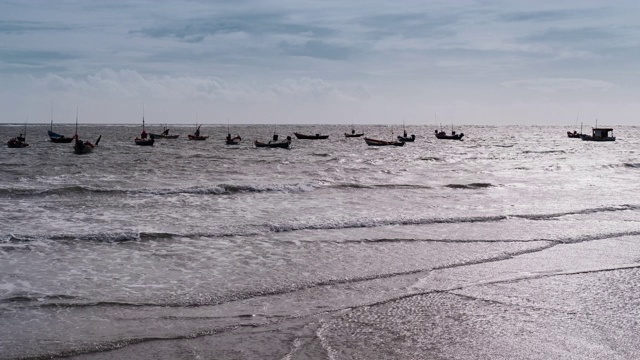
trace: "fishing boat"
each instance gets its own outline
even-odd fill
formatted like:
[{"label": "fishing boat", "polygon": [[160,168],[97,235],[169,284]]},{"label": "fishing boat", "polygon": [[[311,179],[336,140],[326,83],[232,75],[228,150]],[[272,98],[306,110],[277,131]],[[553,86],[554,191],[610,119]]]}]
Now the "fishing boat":
[{"label": "fishing boat", "polygon": [[295,132],[294,131],[294,135],[295,135],[297,139],[309,139],[313,140],[326,139],[330,136],[328,135],[322,135],[318,134],[312,135],[308,135]]},{"label": "fishing boat", "polygon": [[134,140],[134,144],[141,146],[153,146],[155,140],[151,137],[148,137],[148,135],[146,132],[145,127],[144,112],[144,108],[143,111],[143,116],[142,120],[143,126],[142,132],[139,139],[137,136]]},{"label": "fishing boat", "polygon": [[153,139],[176,139],[180,136],[178,135],[169,135],[169,128],[165,125],[163,129],[163,132],[159,134],[149,133],[150,138]]},{"label": "fishing boat", "polygon": [[188,136],[188,140],[201,141],[206,140],[209,136],[200,135],[200,128],[202,124],[200,125],[198,125],[194,134],[189,134]]},{"label": "fishing boat", "polygon": [[63,135],[53,132],[53,115],[52,117],[53,109],[53,105],[52,103],[51,116],[51,121],[50,130],[47,131],[49,137],[51,142],[56,143],[70,143],[75,138],[71,137],[67,137]]},{"label": "fishing boat", "polygon": [[369,138],[365,137],[364,139],[367,145],[372,146],[402,146],[406,145],[404,141],[388,141]]},{"label": "fishing boat", "polygon": [[291,137],[289,136],[288,135],[285,141],[278,142],[278,135],[274,133],[272,140],[267,143],[259,142],[261,141],[255,140],[254,143],[255,147],[260,148],[289,148],[289,147],[291,143]]},{"label": "fishing boat", "polygon": [[416,137],[415,136],[413,133],[411,136],[408,136],[406,131],[404,121],[403,122],[403,135],[396,136],[399,141],[406,142],[414,142]]},{"label": "fishing boat", "polygon": [[613,128],[608,128],[596,127],[592,129],[592,135],[582,135],[581,139],[585,141],[614,141],[617,139],[613,135]]},{"label": "fishing boat", "polygon": [[351,128],[351,133],[344,133],[345,137],[347,138],[351,138],[360,137],[364,135],[364,133],[356,133],[353,124]]},{"label": "fishing boat", "polygon": [[568,138],[581,138],[585,135],[582,132],[582,122],[581,124],[580,133],[574,130],[573,132],[569,131],[567,131],[567,134]]},{"label": "fishing boat", "polygon": [[26,124],[25,122],[24,135],[21,133],[16,137],[11,139],[7,142],[7,146],[10,148],[21,148],[28,147],[29,145],[26,141],[26,133],[27,131]]},{"label": "fishing boat", "polygon": [[228,145],[239,145],[240,141],[241,141],[241,137],[237,134],[233,137],[232,138],[230,131],[230,127],[228,123],[228,133],[225,139],[225,144]]},{"label": "fishing boat", "polygon": [[352,133],[351,134],[347,133],[344,133],[345,137],[348,138],[362,137],[365,134],[363,133],[355,133],[355,130],[352,129]]},{"label": "fishing boat", "polygon": [[229,132],[225,140],[226,145],[237,145],[240,143],[241,139],[242,138],[238,135],[231,137],[231,135]]},{"label": "fishing boat", "polygon": [[101,134],[98,138],[94,144],[89,141],[83,141],[79,139],[78,133],[77,128],[78,130],[78,111],[76,117],[76,129],[75,134],[73,138],[75,139],[74,146],[74,153],[79,155],[91,153],[99,143],[101,139]]}]

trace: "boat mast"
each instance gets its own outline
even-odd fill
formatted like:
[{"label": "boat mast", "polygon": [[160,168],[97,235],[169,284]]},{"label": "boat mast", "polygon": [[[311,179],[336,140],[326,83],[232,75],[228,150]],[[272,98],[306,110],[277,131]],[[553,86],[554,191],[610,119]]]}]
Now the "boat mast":
[{"label": "boat mast", "polygon": [[75,136],[77,142],[78,140],[78,131],[77,133],[78,127],[78,106],[77,108],[76,114],[75,131]]},{"label": "boat mast", "polygon": [[143,123],[143,132],[145,132],[145,126],[144,111],[144,103],[143,106],[143,115],[142,119]]},{"label": "boat mast", "polygon": [[53,125],[53,102],[51,102],[51,123],[50,130],[52,133],[53,129],[52,127]]}]

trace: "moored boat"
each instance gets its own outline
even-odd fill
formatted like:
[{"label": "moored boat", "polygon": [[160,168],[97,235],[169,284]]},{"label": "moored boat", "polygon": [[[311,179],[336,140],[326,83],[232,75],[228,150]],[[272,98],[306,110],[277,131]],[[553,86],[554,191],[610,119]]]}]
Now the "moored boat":
[{"label": "moored boat", "polygon": [[241,141],[241,137],[238,135],[231,137],[231,135],[229,132],[225,140],[226,145],[239,145],[239,144]]},{"label": "moored boat", "polygon": [[272,148],[289,148],[289,147],[291,143],[291,137],[289,136],[288,135],[285,141],[278,142],[278,135],[274,134],[272,140],[267,143],[261,142],[257,140],[254,141],[254,145],[258,148],[258,147],[263,148],[261,147]]},{"label": "moored boat", "polygon": [[149,133],[149,137],[152,139],[176,139],[180,136],[178,135],[169,135],[169,128],[168,128],[165,126],[164,125],[163,132],[159,134]]},{"label": "moored boat", "polygon": [[200,125],[198,125],[194,134],[188,134],[188,140],[201,141],[206,140],[209,136],[200,135],[200,128],[202,124]]},{"label": "moored boat", "polygon": [[74,153],[79,155],[91,153],[99,143],[101,139],[101,135],[99,136],[94,144],[89,141],[83,141],[79,139],[78,132],[78,112],[77,110],[76,119],[76,128],[74,136],[71,138],[75,139],[74,146]]},{"label": "moored boat", "polygon": [[75,138],[71,137],[67,137],[63,135],[53,132],[53,105],[52,103],[51,114],[51,123],[50,128],[47,132],[51,142],[56,143],[70,143]]},{"label": "moored boat", "polygon": [[592,135],[582,135],[581,139],[585,141],[615,141],[617,137],[613,136],[613,128],[606,128],[596,127],[592,129]]},{"label": "moored boat", "polygon": [[330,136],[328,135],[322,135],[318,134],[312,135],[308,135],[295,132],[294,131],[294,135],[295,135],[297,139],[308,139],[315,140],[322,139],[326,139]]},{"label": "moored boat", "polygon": [[364,139],[367,145],[372,146],[404,146],[405,143],[402,141],[388,141],[369,138],[365,137]]},{"label": "moored boat", "polygon": [[7,143],[7,146],[10,148],[22,148],[30,146],[28,145],[30,144],[26,143],[24,137],[18,137],[10,139]]},{"label": "moored boat", "polygon": [[139,139],[137,136],[134,140],[134,144],[141,146],[153,146],[155,140],[151,137],[148,137],[148,135],[146,132],[145,127],[144,112],[144,108],[143,111],[143,119],[142,117],[143,128]]},{"label": "moored boat", "polygon": [[455,131],[452,131],[451,135],[447,135],[446,132],[442,131],[435,130],[435,135],[437,139],[446,139],[457,140],[461,140],[464,135],[464,133],[460,133],[458,134],[457,135]]},{"label": "moored boat", "polygon": [[364,135],[364,133],[358,133],[352,132],[351,134],[347,133],[344,133],[345,137],[350,138],[356,137],[360,137]]}]

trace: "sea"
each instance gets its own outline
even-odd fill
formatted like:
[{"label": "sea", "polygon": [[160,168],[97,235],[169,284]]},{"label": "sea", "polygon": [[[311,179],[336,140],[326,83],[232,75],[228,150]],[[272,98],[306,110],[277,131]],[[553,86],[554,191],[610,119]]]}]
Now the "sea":
[{"label": "sea", "polygon": [[[203,125],[200,134],[210,136],[206,141],[187,141],[195,125],[169,125],[175,140],[158,139],[152,148],[133,145],[141,130],[141,125],[80,125],[77,132],[82,140],[102,139],[91,154],[75,155],[71,144],[53,144],[47,138],[48,124],[29,124],[26,128],[27,149],[0,148],[0,359],[517,359],[638,359],[640,352],[640,154],[640,126],[613,126],[616,142],[590,142],[566,137],[572,126],[456,126],[454,130],[465,134],[462,141],[435,139],[435,125],[406,125],[405,130],[417,138],[403,147],[369,147],[362,138],[345,138],[352,125]],[[391,140],[402,133],[402,126],[356,125],[354,130],[376,139]],[[293,138],[290,149],[254,148],[254,140],[268,141],[274,133]],[[24,124],[0,125],[0,139],[6,141],[25,131]],[[297,140],[293,132],[330,135],[327,140]],[[73,124],[56,124],[54,131],[70,136],[76,131]],[[224,145],[227,131],[243,137],[239,146]],[[161,125],[146,125],[147,132],[161,133]]]}]

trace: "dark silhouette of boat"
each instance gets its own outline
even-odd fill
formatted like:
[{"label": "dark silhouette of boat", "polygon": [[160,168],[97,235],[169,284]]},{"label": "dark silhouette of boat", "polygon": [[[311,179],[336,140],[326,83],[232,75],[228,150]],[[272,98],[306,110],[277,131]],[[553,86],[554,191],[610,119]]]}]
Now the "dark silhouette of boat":
[{"label": "dark silhouette of boat", "polygon": [[76,116],[76,124],[75,135],[72,137],[75,139],[74,146],[74,153],[79,155],[91,153],[99,143],[101,139],[101,135],[99,136],[94,144],[89,141],[83,141],[79,139],[78,132],[78,110]]},{"label": "dark silhouette of boat", "polygon": [[272,140],[267,143],[259,142],[261,141],[255,140],[254,143],[255,147],[260,148],[289,148],[289,147],[291,143],[291,137],[289,136],[288,135],[285,141],[278,142],[278,135],[274,133]]},{"label": "dark silhouette of boat", "polygon": [[21,148],[28,147],[29,145],[26,141],[26,133],[27,131],[26,124],[25,122],[24,135],[21,133],[16,137],[11,139],[7,142],[7,146],[10,148]]},{"label": "dark silhouette of boat", "polygon": [[164,125],[163,132],[159,134],[149,133],[150,138],[153,139],[176,139],[180,136],[178,135],[169,135],[169,128],[168,128],[165,126]]},{"label": "dark silhouette of boat", "polygon": [[241,137],[238,135],[231,137],[231,135],[229,132],[225,140],[226,145],[239,145],[239,144],[241,141]]},{"label": "dark silhouette of boat", "polygon": [[344,133],[345,137],[347,138],[351,138],[360,137],[364,135],[364,133],[356,133],[352,125],[351,132],[352,133]]},{"label": "dark silhouette of boat", "polygon": [[584,135],[580,138],[584,141],[615,141],[616,137],[612,135],[613,129],[611,128],[604,128],[596,127],[592,129],[592,135]]},{"label": "dark silhouette of boat", "polygon": [[206,140],[209,136],[200,135],[200,128],[202,124],[200,125],[198,125],[194,134],[188,134],[188,140],[201,141]]},{"label": "dark silhouette of boat", "polygon": [[460,133],[458,134],[457,135],[455,131],[452,131],[451,135],[447,135],[446,132],[442,131],[435,130],[435,135],[437,139],[446,139],[457,140],[461,140],[464,135],[464,133]]},{"label": "dark silhouette of boat", "polygon": [[27,147],[30,145],[29,144],[25,142],[25,138],[21,136],[18,137],[10,139],[7,143],[7,146],[10,148],[22,148]]},{"label": "dark silhouette of boat", "polygon": [[137,136],[134,140],[134,144],[141,146],[153,146],[154,142],[155,142],[154,138],[148,136],[145,129],[144,110],[143,111],[143,119],[142,117],[143,128],[139,139]]},{"label": "dark silhouette of boat", "polygon": [[294,135],[295,135],[297,139],[309,139],[313,140],[326,139],[330,136],[328,135],[322,135],[318,134],[312,135],[308,135],[295,132],[294,131]]},{"label": "dark silhouette of boat", "polygon": [[402,141],[388,141],[369,138],[365,137],[364,139],[367,145],[372,146],[403,146],[406,144]]},{"label": "dark silhouette of boat", "polygon": [[67,137],[63,135],[53,132],[53,119],[52,115],[53,111],[53,105],[52,103],[51,116],[51,123],[50,128],[47,132],[51,142],[56,143],[69,143],[75,139],[72,137]]}]

